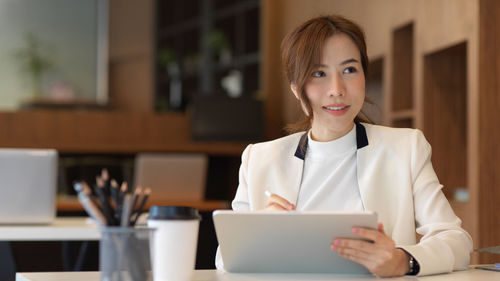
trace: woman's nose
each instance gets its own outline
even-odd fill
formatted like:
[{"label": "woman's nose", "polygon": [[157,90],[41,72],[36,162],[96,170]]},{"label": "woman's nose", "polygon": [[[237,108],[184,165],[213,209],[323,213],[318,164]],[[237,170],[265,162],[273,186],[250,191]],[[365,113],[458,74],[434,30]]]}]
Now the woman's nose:
[{"label": "woman's nose", "polygon": [[330,76],[330,80],[328,84],[328,90],[327,92],[328,96],[341,96],[345,95],[345,90],[344,83],[341,76],[337,73],[334,75]]}]

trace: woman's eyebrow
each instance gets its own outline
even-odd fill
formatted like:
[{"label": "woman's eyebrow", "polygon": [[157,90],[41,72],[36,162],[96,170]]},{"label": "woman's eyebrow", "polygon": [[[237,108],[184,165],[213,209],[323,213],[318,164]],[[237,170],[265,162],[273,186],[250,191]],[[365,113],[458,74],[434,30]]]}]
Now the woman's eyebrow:
[{"label": "woman's eyebrow", "polygon": [[351,63],[358,63],[358,60],[354,59],[355,58],[352,58],[348,59],[342,62],[341,65],[343,65]]},{"label": "woman's eyebrow", "polygon": [[[353,58],[349,58],[351,59],[348,59],[340,63],[340,65],[345,65],[351,63],[359,63],[359,61]],[[328,65],[322,64],[316,64],[315,63],[314,68],[328,68]]]}]

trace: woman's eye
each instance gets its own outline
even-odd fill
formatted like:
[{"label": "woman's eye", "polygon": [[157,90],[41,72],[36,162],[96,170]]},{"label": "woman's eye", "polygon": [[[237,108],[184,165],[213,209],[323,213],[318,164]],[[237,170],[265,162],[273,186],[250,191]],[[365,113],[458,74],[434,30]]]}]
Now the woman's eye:
[{"label": "woman's eye", "polygon": [[343,72],[344,74],[348,74],[357,72],[357,69],[354,67],[347,67]]},{"label": "woman's eye", "polygon": [[324,77],[325,75],[326,74],[322,71],[315,71],[314,73],[313,71],[312,77]]}]

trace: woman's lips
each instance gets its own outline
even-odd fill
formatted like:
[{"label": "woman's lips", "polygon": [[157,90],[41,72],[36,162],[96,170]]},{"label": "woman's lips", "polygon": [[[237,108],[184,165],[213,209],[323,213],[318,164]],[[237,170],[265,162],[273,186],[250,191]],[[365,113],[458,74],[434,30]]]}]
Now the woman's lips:
[{"label": "woman's lips", "polygon": [[343,115],[349,110],[350,106],[348,105],[331,105],[327,106],[323,106],[323,109],[327,111],[328,113],[333,115],[335,116],[339,116]]}]

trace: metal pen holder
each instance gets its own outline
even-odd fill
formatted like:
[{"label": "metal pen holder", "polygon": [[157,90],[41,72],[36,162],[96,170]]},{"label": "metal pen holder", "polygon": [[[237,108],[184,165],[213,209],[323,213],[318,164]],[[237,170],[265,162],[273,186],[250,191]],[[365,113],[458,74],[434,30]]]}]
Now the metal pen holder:
[{"label": "metal pen holder", "polygon": [[152,281],[151,251],[153,240],[154,229],[148,228],[120,227],[103,227],[101,231],[100,252],[99,256],[100,258],[99,265],[101,273],[101,281]]}]

